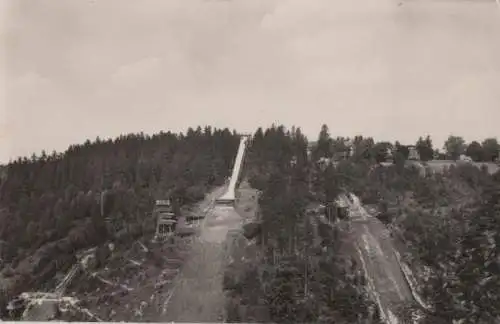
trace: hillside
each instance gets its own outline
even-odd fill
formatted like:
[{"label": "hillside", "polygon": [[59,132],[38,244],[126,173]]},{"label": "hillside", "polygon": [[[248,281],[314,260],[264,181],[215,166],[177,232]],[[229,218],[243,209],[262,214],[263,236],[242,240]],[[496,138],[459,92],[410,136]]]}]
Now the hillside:
[{"label": "hillside", "polygon": [[[385,143],[376,143],[370,138],[357,137],[354,142],[358,149],[350,158],[330,164],[323,162],[345,149],[345,138],[330,139],[327,127],[323,128],[307,159],[307,142],[297,129],[287,130],[281,125],[264,130],[256,130],[246,165],[246,174],[253,189],[240,190],[239,213],[254,215],[254,222],[233,252],[233,261],[226,271],[227,306],[228,320],[235,322],[269,322],[376,323],[381,321],[373,295],[390,301],[400,323],[412,323],[414,315],[419,315],[419,323],[452,323],[457,320],[467,323],[494,323],[500,319],[500,266],[497,246],[500,242],[499,210],[500,174],[471,164],[459,164],[423,175],[404,161],[407,155],[400,151],[393,164],[381,165]],[[359,196],[367,211],[379,219],[339,221],[331,225],[318,223],[317,215],[326,215],[323,206],[329,206],[345,189]],[[412,289],[411,295],[401,286],[394,291],[386,273],[398,274],[398,280]],[[361,259],[371,259],[372,264],[361,265],[354,247],[365,241],[366,246]],[[384,250],[381,258],[375,259],[378,249]]]},{"label": "hillside", "polygon": [[307,155],[307,140],[298,129],[287,130],[281,125],[264,130],[257,130],[247,157],[245,174],[253,188],[241,187],[236,208],[240,214],[253,219],[232,249],[232,261],[226,269],[225,284],[227,299],[227,320],[233,322],[264,322],[287,323],[295,322],[336,323],[349,323],[368,320],[372,323],[378,323],[375,305],[368,297],[365,277],[358,271],[352,271],[358,267],[348,252],[341,250],[340,231],[318,225],[315,217],[311,217],[309,212],[316,199],[308,190],[308,175],[311,170]]},{"label": "hillside", "polygon": [[2,312],[9,299],[24,291],[52,291],[58,278],[76,262],[76,252],[112,242],[119,246],[129,241],[143,237],[151,239],[155,226],[155,221],[150,215],[154,200],[171,197],[181,205],[187,205],[200,201],[211,188],[223,183],[228,175],[238,142],[236,135],[227,129],[196,128],[185,134],[162,133],[154,135],[134,134],[119,137],[114,140],[99,140],[71,146],[65,153],[20,158],[6,166],[9,176],[2,184],[0,195],[0,250],[2,262],[0,275],[2,286],[0,300]]},{"label": "hillside", "polygon": [[[427,173],[423,178],[418,169],[404,167],[399,163],[384,167],[371,164],[364,160],[341,161],[335,168],[326,168],[327,176],[341,186],[356,193],[369,208],[386,226],[390,234],[397,243],[399,253],[404,263],[413,273],[413,278],[416,289],[426,304],[431,305],[432,310],[421,321],[427,323],[450,323],[454,320],[462,320],[468,323],[492,323],[499,320],[500,312],[499,292],[500,286],[500,267],[498,249],[500,230],[499,212],[500,172],[493,173],[489,170],[470,163],[457,163],[433,173]],[[408,305],[410,310],[421,312],[421,309]]]},{"label": "hillside", "polygon": [[[311,146],[299,128],[274,125],[266,129],[259,128],[249,142],[236,192],[235,211],[228,205],[215,212],[214,200],[223,190],[234,160],[239,138],[228,130],[190,129],[186,134],[130,135],[107,141],[98,140],[70,147],[66,153],[19,159],[9,165],[0,192],[0,236],[2,303],[24,291],[51,291],[78,261],[84,264],[64,293],[81,301],[66,305],[67,312],[55,316],[63,320],[160,321],[172,319],[218,320],[222,317],[231,322],[294,322],[378,324],[399,318],[399,323],[412,323],[411,317],[419,313],[419,323],[493,323],[500,318],[500,265],[497,247],[500,243],[500,173],[476,166],[481,163],[491,165],[498,156],[497,143],[493,139],[467,144],[451,136],[439,163],[432,160],[436,153],[429,136],[416,142],[421,161],[409,161],[408,147],[399,143],[377,142],[371,137],[331,138],[326,125],[321,128],[317,141]],[[154,200],[169,197],[180,205],[181,214],[202,217],[189,229],[198,235],[179,237],[167,244],[151,244],[156,220],[150,215]],[[475,163],[455,163],[445,159],[466,151],[474,157]],[[243,229],[227,233],[220,219],[244,221]],[[33,318],[48,317],[54,305],[49,303],[30,312]],[[421,172],[414,165],[434,164],[449,164],[435,172]],[[181,216],[179,224],[189,227],[186,218]],[[392,160],[386,155],[389,147],[394,152]],[[202,296],[210,296],[210,303],[201,301]],[[96,257],[90,261],[86,257],[89,253]]]}]

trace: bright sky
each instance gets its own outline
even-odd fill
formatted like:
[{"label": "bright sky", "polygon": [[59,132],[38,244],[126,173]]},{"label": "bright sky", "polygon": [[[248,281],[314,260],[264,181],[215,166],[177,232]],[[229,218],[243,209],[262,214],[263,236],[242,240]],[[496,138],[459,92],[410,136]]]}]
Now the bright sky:
[{"label": "bright sky", "polygon": [[230,1],[160,0],[108,0],[104,1],[64,0],[2,0],[1,52],[0,161],[7,162],[9,158],[41,151],[64,150],[68,145],[100,136],[104,138],[130,132],[183,131],[189,126],[208,124],[248,131],[274,123],[297,124],[314,141],[322,123],[328,123],[333,136],[371,135],[380,140],[400,140],[405,143],[414,142],[419,135],[431,134],[440,148],[448,134],[463,135],[467,141],[500,135],[500,10],[494,1],[438,0],[398,0],[234,0]]}]

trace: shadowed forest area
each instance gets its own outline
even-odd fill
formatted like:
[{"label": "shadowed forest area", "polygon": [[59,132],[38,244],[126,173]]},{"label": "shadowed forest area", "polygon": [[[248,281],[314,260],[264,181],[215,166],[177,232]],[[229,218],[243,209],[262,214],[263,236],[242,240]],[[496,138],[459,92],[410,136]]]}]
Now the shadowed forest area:
[{"label": "shadowed forest area", "polygon": [[[500,241],[500,173],[491,175],[484,169],[467,164],[452,166],[441,173],[429,173],[423,176],[410,164],[405,164],[409,150],[398,143],[374,142],[372,138],[355,137],[354,141],[355,153],[344,159],[334,159],[347,149],[347,138],[330,138],[328,127],[324,125],[311,153],[313,163],[325,158],[335,160],[331,164],[312,163],[307,160],[307,141],[297,128],[288,131],[282,126],[257,131],[250,146],[245,171],[251,185],[260,192],[257,222],[261,229],[246,247],[245,256],[228,268],[226,275],[228,295],[234,300],[228,307],[229,320],[243,322],[254,321],[263,322],[376,323],[380,321],[375,305],[368,297],[366,291],[366,279],[360,271],[360,267],[342,248],[342,228],[326,228],[317,225],[307,211],[310,204],[320,202],[328,206],[342,190],[354,192],[362,201],[387,227],[405,264],[411,268],[418,284],[416,290],[432,309],[424,310],[416,304],[401,305],[399,314],[409,321],[412,314],[420,313],[422,323],[450,323],[454,320],[460,320],[464,323],[492,323],[500,317],[500,257],[497,252]],[[477,143],[467,146],[455,137],[450,137],[441,156],[445,158],[453,158],[470,150],[471,145],[477,147]],[[434,151],[431,138],[418,140],[415,147],[430,160]],[[394,149],[393,163],[389,166],[376,164],[387,160],[385,153],[388,146]],[[495,148],[497,153],[488,153],[488,160],[494,160],[498,155],[498,145],[493,138],[482,142]]]},{"label": "shadowed forest area", "polygon": [[[88,141],[82,145],[73,145],[65,153],[20,158],[6,166],[4,179],[1,184],[0,195],[0,258],[1,266],[0,279],[1,291],[0,302],[2,311],[9,299],[24,291],[50,291],[55,282],[51,279],[57,274],[68,270],[76,261],[75,252],[107,242],[128,242],[147,233],[154,233],[156,221],[150,214],[154,201],[169,196],[178,201],[181,206],[201,200],[209,189],[224,182],[230,171],[239,139],[236,134],[227,129],[198,128],[190,129],[184,134],[162,133],[151,136],[142,134],[132,134],[109,140]],[[101,215],[101,193],[103,197],[103,215]]]},{"label": "shadowed forest area", "polygon": [[500,0],[270,1],[266,0],[140,1],[0,0],[1,25],[0,96],[0,321],[195,322],[359,324],[500,324]]},{"label": "shadowed forest area", "polygon": [[[335,244],[338,233],[327,228],[318,231],[314,218],[306,216],[307,207],[316,201],[316,195],[309,191],[309,181],[313,166],[308,160],[307,155],[308,142],[298,127],[288,131],[282,125],[265,130],[257,130],[248,153],[245,171],[251,185],[260,192],[258,220],[262,229],[254,240],[245,247],[244,256],[230,265],[226,273],[226,288],[232,301],[228,307],[228,321],[243,322],[250,321],[288,323],[296,322],[347,323],[373,318],[372,323],[377,323],[374,303],[369,300],[364,288],[364,278],[351,258],[340,250],[340,245]],[[324,199],[334,199],[336,183],[329,183],[323,188],[329,196]]]},{"label": "shadowed forest area", "polygon": [[[256,198],[254,205],[255,221],[246,227],[244,241],[232,250],[233,257],[226,270],[224,284],[228,301],[226,306],[227,320],[233,322],[255,322],[380,323],[376,306],[367,293],[366,278],[360,266],[343,245],[345,229],[340,225],[331,227],[320,224],[310,210],[320,204],[329,206],[342,191],[350,191],[359,196],[366,207],[387,226],[404,261],[413,271],[420,295],[433,308],[425,311],[424,323],[448,323],[461,318],[466,323],[493,323],[500,315],[500,258],[497,247],[500,243],[500,173],[492,174],[471,164],[457,164],[440,172],[422,174],[407,162],[409,149],[400,143],[376,142],[371,137],[332,138],[325,124],[320,131],[317,141],[312,145],[299,128],[274,125],[266,129],[259,128],[253,136],[244,161],[242,178],[248,181]],[[122,136],[114,140],[100,140],[72,146],[64,153],[20,158],[3,168],[0,196],[1,309],[10,298],[22,292],[53,289],[55,274],[65,272],[75,261],[77,251],[111,241],[120,244],[154,231],[155,221],[149,214],[154,200],[169,196],[184,206],[201,200],[210,189],[223,183],[231,170],[239,139],[235,131],[197,127],[184,134],[161,133],[151,136],[141,134]],[[458,136],[450,136],[442,151],[434,149],[430,137],[421,137],[415,145],[422,162],[436,158],[452,159],[466,153],[476,161],[492,161],[498,158],[498,144],[494,138],[468,144]],[[403,315],[422,310],[416,304],[400,305]],[[392,160],[386,155],[388,147],[393,153]]]}]

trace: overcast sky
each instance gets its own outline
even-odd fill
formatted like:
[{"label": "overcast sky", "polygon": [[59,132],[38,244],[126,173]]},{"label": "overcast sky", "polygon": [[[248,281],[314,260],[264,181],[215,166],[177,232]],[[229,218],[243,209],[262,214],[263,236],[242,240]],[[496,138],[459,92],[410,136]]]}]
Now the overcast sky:
[{"label": "overcast sky", "polygon": [[152,133],[161,130],[184,131],[187,127],[207,124],[247,131],[275,123],[298,124],[311,139],[316,139],[321,123],[327,123],[333,135],[370,135],[376,138],[413,143],[419,135],[431,134],[439,146],[450,133],[462,135],[469,141],[490,136],[500,136],[500,10],[494,1],[408,0],[399,5],[397,0],[243,0],[221,1],[169,0],[95,0],[0,0],[3,14],[1,26],[0,162],[33,152],[63,150],[69,145],[99,136],[104,138],[130,132]]}]

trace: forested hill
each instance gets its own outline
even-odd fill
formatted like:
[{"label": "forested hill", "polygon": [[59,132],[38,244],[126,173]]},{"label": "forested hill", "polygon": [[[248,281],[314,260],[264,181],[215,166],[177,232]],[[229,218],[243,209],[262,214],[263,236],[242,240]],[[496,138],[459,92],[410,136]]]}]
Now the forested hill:
[{"label": "forested hill", "polygon": [[[151,211],[153,200],[173,195],[184,204],[201,199],[210,187],[222,183],[229,174],[238,143],[238,136],[234,131],[199,127],[189,129],[186,134],[161,133],[151,136],[142,134],[130,134],[111,140],[86,141],[83,145],[73,145],[64,153],[20,158],[6,166],[7,173],[0,186],[0,267],[0,291],[6,292],[37,288],[45,280],[43,273],[51,274],[72,262],[63,261],[72,257],[75,250],[93,246],[112,239],[128,239],[155,227],[154,221],[145,215]],[[114,230],[110,233],[101,215],[100,194],[104,192],[104,216],[112,223]],[[40,255],[49,256],[50,262],[37,264]],[[26,257],[35,255],[34,261],[26,262]]]}]

